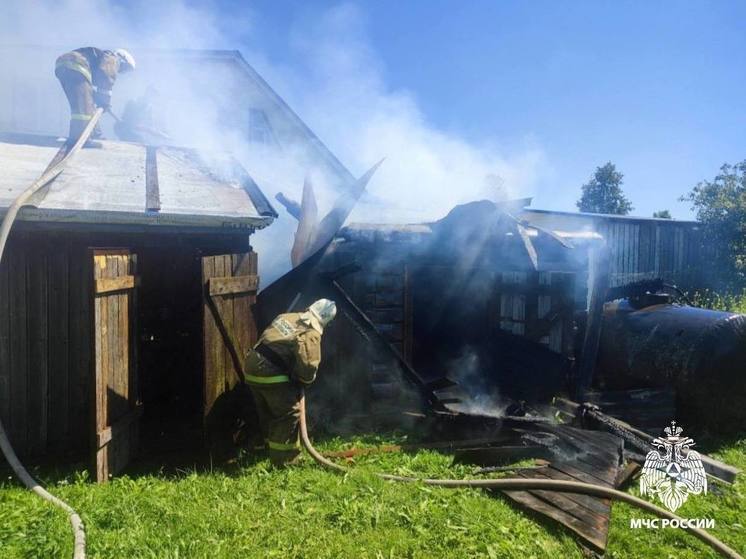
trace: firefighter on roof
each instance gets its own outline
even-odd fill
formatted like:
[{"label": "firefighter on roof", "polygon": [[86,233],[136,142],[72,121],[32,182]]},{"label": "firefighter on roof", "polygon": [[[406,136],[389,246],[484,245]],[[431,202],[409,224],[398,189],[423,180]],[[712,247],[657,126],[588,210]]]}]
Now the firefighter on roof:
[{"label": "firefighter on roof", "polygon": [[336,316],[336,304],[328,299],[320,299],[312,304],[305,312],[280,314],[262,334],[257,344],[248,353],[245,364],[245,378],[254,396],[261,425],[271,461],[277,465],[289,464],[300,454],[299,427],[301,386],[311,384],[315,379],[321,358],[321,339],[324,329]]},{"label": "firefighter on roof", "polygon": [[[95,111],[96,106],[109,110],[111,101],[111,91],[118,74],[135,70],[135,59],[126,49],[118,49],[111,51],[85,46],[62,55],[56,61],[55,73],[61,84],[70,105],[71,115],[69,134],[69,141],[77,141]],[[92,135],[93,138],[102,136],[97,126]]]}]

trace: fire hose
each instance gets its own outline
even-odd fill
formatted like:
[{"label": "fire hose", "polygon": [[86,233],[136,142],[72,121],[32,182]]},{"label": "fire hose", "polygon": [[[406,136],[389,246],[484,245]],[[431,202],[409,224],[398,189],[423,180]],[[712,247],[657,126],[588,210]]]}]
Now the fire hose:
[{"label": "fire hose", "polygon": [[[724,557],[731,559],[744,559],[741,555],[704,530],[691,526],[680,517],[647,501],[621,491],[604,486],[580,482],[552,480],[540,480],[520,478],[480,479],[432,479],[376,473],[377,477],[389,481],[412,483],[418,482],[426,485],[450,488],[474,488],[508,490],[544,490],[579,494],[621,501],[662,518],[678,521],[679,525]],[[306,416],[305,391],[301,391],[300,404],[300,433],[303,446],[317,463],[326,468],[341,473],[349,473],[349,468],[332,462],[315,449],[309,437]]]},{"label": "fire hose", "polygon": [[[72,507],[43,488],[29,473],[20,461],[11,444],[1,420],[0,421],[0,449],[16,475],[27,488],[67,513],[72,529],[74,538],[73,559],[85,559],[86,545],[84,526],[79,515]],[[62,172],[71,159],[80,149],[90,136],[103,112],[103,108],[98,108],[94,113],[79,138],[62,159],[44,172],[37,180],[16,198],[4,217],[0,229],[0,261],[1,263],[10,231],[19,211],[29,200],[36,193]]]}]

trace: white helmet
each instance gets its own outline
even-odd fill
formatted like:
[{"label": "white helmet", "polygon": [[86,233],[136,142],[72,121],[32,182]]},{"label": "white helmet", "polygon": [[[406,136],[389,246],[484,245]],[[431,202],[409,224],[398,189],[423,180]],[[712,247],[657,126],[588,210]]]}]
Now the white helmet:
[{"label": "white helmet", "polygon": [[135,70],[136,65],[135,60],[131,53],[125,49],[119,48],[114,50],[114,54],[119,58],[120,62],[120,71],[125,72],[131,71]]},{"label": "white helmet", "polygon": [[324,329],[336,316],[337,310],[335,302],[327,299],[321,299],[314,302],[308,309],[308,310],[319,322]]}]

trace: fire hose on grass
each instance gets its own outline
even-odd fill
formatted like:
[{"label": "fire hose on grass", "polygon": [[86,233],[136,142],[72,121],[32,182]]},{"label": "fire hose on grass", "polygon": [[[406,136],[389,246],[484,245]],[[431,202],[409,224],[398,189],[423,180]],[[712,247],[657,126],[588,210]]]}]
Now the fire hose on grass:
[{"label": "fire hose on grass", "polygon": [[[453,479],[431,479],[376,473],[377,477],[389,481],[412,483],[417,482],[428,485],[449,488],[474,488],[508,490],[544,490],[580,494],[621,501],[662,518],[680,521],[682,527],[724,557],[731,559],[744,559],[741,555],[704,530],[690,526],[678,516],[647,501],[621,491],[603,486],[581,482],[550,480],[533,480],[522,478],[482,479],[463,480]],[[314,460],[323,467],[345,474],[349,469],[333,462],[325,457],[315,449],[309,437],[306,418],[305,391],[302,391],[300,403],[300,431],[302,444]]]},{"label": "fire hose on grass", "polygon": [[[69,505],[46,490],[32,477],[20,461],[11,444],[1,420],[0,421],[0,449],[16,475],[27,488],[67,513],[72,529],[74,537],[73,559],[85,559],[86,545],[84,526],[81,519],[77,512]],[[27,204],[31,197],[62,172],[71,159],[80,149],[90,136],[103,112],[103,108],[99,108],[94,113],[79,138],[62,159],[44,172],[37,180],[15,199],[3,219],[0,229],[0,262],[1,264],[10,231],[20,209]]]}]

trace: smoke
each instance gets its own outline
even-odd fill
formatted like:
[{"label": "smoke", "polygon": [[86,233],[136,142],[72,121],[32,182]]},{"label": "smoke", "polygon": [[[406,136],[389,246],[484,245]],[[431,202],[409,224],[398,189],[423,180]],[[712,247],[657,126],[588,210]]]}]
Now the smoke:
[{"label": "smoke", "polygon": [[456,395],[461,396],[462,400],[459,404],[450,404],[449,407],[455,411],[476,415],[495,417],[502,417],[508,407],[510,402],[502,398],[496,386],[489,382],[490,375],[488,370],[483,366],[477,350],[469,346],[465,346],[458,357],[448,362],[446,366],[447,377],[457,383],[459,389]]},{"label": "smoke", "polygon": [[[543,161],[542,150],[528,139],[513,154],[500,149],[495,138],[476,143],[440,129],[423,114],[415,95],[410,91],[392,89],[385,81],[385,67],[374,51],[366,35],[365,15],[355,6],[344,4],[325,12],[314,25],[306,25],[294,35],[294,47],[305,54],[302,67],[295,68],[292,76],[278,76],[268,67],[266,73],[276,76],[290,102],[340,159],[357,175],[383,156],[387,158],[352,218],[360,221],[411,222],[436,219],[446,214],[454,205],[477,199],[495,200],[520,195],[530,190],[538,179]],[[442,80],[448,80],[448,67],[443,67]]]},{"label": "smoke", "polygon": [[[40,115],[40,130],[51,125],[55,134],[65,134],[67,114],[66,102],[52,71],[54,57],[68,49],[91,45],[109,48],[124,46],[133,51],[138,61],[138,71],[120,78],[114,89],[114,106],[121,111],[128,100],[140,98],[153,84],[159,93],[154,98],[155,124],[166,130],[176,144],[234,153],[271,200],[279,190],[299,201],[304,177],[312,177],[322,216],[346,183],[342,178],[305,143],[286,130],[275,130],[275,141],[263,146],[249,141],[249,119],[244,97],[261,98],[226,65],[207,66],[192,59],[192,53],[173,53],[180,49],[238,49],[356,177],[381,158],[387,158],[351,219],[372,222],[414,222],[441,218],[453,205],[476,199],[499,199],[528,193],[539,178],[544,159],[540,148],[528,141],[509,152],[499,147],[497,137],[475,143],[438,127],[423,113],[413,92],[389,87],[385,78],[385,67],[367,39],[365,14],[352,5],[340,4],[305,21],[289,33],[293,63],[281,64],[260,44],[250,43],[256,19],[251,7],[224,8],[212,3],[194,4],[179,0],[127,2],[84,0],[39,1],[6,0],[0,8],[0,40],[3,45],[33,45],[42,57],[2,56],[3,74],[52,92]],[[264,286],[289,268],[289,256],[296,222],[279,206],[280,218],[268,229],[251,238],[258,252]],[[110,123],[106,124],[105,135],[115,137]]]}]

